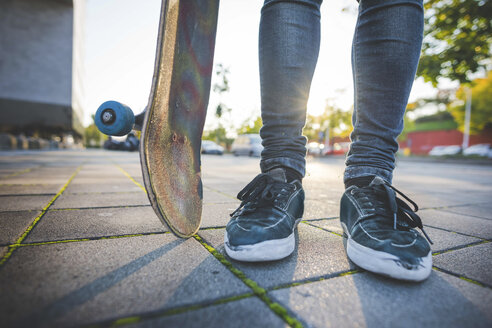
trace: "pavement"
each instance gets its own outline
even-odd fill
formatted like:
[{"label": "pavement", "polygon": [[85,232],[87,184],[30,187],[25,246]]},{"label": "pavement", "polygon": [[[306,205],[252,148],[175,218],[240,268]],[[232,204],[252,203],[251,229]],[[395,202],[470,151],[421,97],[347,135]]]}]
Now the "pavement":
[{"label": "pavement", "polygon": [[343,159],[309,159],[304,184],[307,198],[305,215],[296,235],[297,246],[293,255],[281,261],[251,264],[236,262],[225,255],[223,245],[224,228],[231,213],[239,204],[234,195],[258,173],[258,158],[203,155],[204,206],[202,227],[196,236],[187,240],[176,238],[157,219],[144,192],[138,153],[87,151],[0,152],[0,327],[107,326],[124,325],[132,327],[395,327],[492,327],[492,166],[411,161],[397,163],[394,185],[418,203],[426,230],[434,242],[432,247],[434,268],[429,279],[422,283],[402,282],[364,272],[348,260],[345,254],[338,216],[342,185]]}]

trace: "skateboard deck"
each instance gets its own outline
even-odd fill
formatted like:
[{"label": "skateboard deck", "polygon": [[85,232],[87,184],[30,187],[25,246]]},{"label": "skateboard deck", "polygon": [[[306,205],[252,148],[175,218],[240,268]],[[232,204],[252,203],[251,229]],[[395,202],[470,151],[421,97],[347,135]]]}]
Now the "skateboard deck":
[{"label": "skateboard deck", "polygon": [[105,134],[127,134],[132,127],[138,128],[141,124],[140,159],[144,182],[150,202],[158,217],[177,236],[187,238],[196,233],[200,226],[202,209],[202,188],[200,154],[201,140],[209,96],[215,44],[219,0],[198,1],[194,0],[163,0],[162,3],[153,80],[148,104],[145,111],[135,117],[127,106],[116,102],[106,102],[100,106],[95,116],[97,125]]}]

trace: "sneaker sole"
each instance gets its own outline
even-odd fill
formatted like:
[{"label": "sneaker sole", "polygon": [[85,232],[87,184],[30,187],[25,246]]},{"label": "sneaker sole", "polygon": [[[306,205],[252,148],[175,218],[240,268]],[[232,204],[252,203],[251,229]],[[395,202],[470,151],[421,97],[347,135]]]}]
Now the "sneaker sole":
[{"label": "sneaker sole", "polygon": [[364,269],[378,274],[401,280],[412,281],[423,281],[430,275],[432,267],[432,256],[431,252],[425,257],[421,258],[421,262],[417,269],[406,269],[401,263],[400,259],[396,256],[385,252],[377,251],[359,244],[349,237],[347,241],[346,251],[348,256],[355,264]]},{"label": "sneaker sole", "polygon": [[295,237],[293,233],[287,237],[282,239],[270,240],[251,245],[231,246],[228,241],[227,234],[225,234],[224,243],[225,249],[228,256],[235,260],[247,262],[258,262],[279,260],[291,255],[295,248]]},{"label": "sneaker sole", "polygon": [[227,231],[224,236],[224,246],[228,256],[235,260],[246,262],[259,262],[279,260],[287,257],[293,253],[295,249],[295,230],[302,219],[298,219],[295,223],[293,232],[288,237],[281,239],[270,240],[250,245],[233,246],[228,243]]}]

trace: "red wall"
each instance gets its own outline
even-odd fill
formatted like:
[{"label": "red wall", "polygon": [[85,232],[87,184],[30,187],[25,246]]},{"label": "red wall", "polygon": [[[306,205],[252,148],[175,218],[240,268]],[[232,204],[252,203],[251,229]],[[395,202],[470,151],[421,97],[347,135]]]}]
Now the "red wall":
[{"label": "red wall", "polygon": [[[463,139],[463,133],[456,130],[439,130],[437,131],[425,131],[411,132],[407,134],[407,140],[404,142],[400,142],[400,148],[410,148],[412,154],[427,154],[434,146],[447,145],[462,145]],[[469,145],[484,143],[488,143],[492,144],[492,129],[487,129],[479,135],[471,135],[469,141]]]}]

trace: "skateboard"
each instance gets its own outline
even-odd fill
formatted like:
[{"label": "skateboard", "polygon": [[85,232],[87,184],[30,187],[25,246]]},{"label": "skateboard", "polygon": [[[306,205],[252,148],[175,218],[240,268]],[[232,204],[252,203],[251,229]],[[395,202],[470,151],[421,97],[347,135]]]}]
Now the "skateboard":
[{"label": "skateboard", "polygon": [[136,116],[128,106],[115,101],[104,102],[98,109],[95,116],[95,123],[102,133],[113,135],[125,135],[133,129],[141,130],[140,145],[140,159],[144,182],[150,202],[159,219],[177,236],[187,238],[195,234],[200,227],[202,208],[202,191],[200,153],[201,140],[209,98],[217,22],[219,0],[163,0],[162,3],[153,80],[148,104],[145,110]]}]

